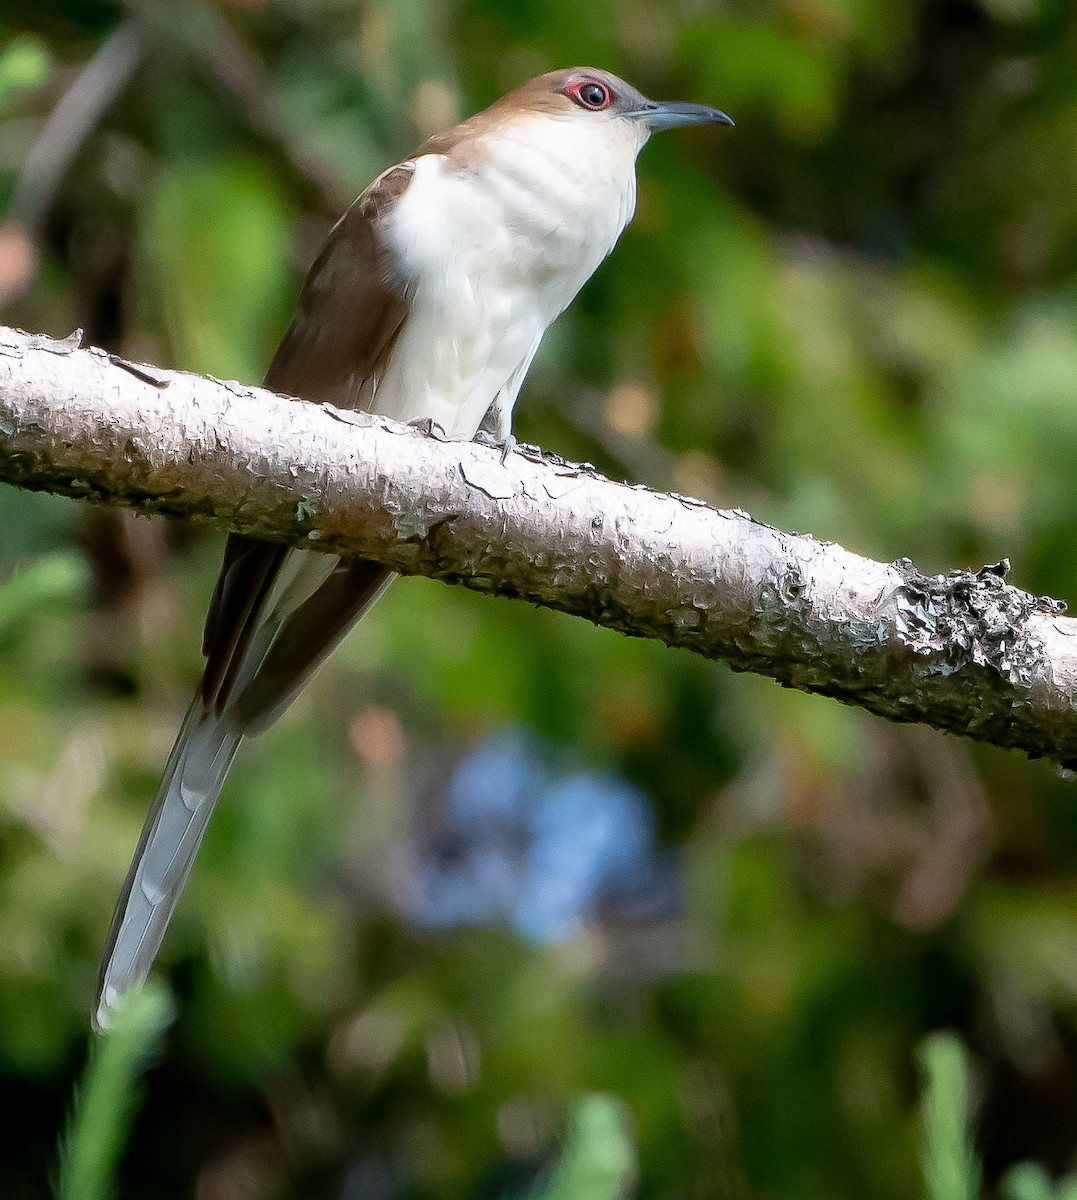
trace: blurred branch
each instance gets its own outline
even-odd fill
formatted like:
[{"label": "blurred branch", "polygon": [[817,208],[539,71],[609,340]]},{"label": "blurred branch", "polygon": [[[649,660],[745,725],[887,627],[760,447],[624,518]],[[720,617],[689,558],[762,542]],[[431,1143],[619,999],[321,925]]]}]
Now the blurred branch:
[{"label": "blurred branch", "polygon": [[297,545],[376,559],[405,574],[421,574],[564,611],[626,633],[654,638],[901,721],[915,721],[1077,767],[1077,620],[1063,617],[1064,605],[1022,592],[1004,582],[1005,566],[925,578],[907,560],[883,565],[807,536],[782,533],[738,511],[717,511],[700,502],[609,481],[584,467],[524,447],[501,463],[499,451],[473,443],[448,443],[383,418],[296,403],[261,390],[127,363],[105,353],[0,327],[0,479],[25,487],[197,520]]},{"label": "blurred branch", "polygon": [[144,45],[134,22],[124,22],[104,41],[87,65],[82,69],[49,117],[29,152],[12,196],[8,215],[35,237],[63,177],[86,138],[132,77],[143,56]]},{"label": "blurred branch", "polygon": [[[105,113],[127,85],[142,60],[146,47],[134,21],[125,21],[113,31],[74,80],[48,118],[29,151],[11,198],[6,219],[0,226],[0,249],[10,269],[0,271],[0,306],[21,295],[37,273],[37,245],[44,222],[60,184],[85,141]],[[10,265],[18,262],[18,270]]]},{"label": "blurred branch", "polygon": [[282,110],[272,81],[260,59],[241,39],[223,16],[202,4],[179,4],[172,0],[125,0],[125,6],[135,20],[143,22],[163,48],[183,46],[238,106],[250,128],[282,157],[285,165],[313,195],[325,215],[334,219],[350,198],[335,167],[307,148],[300,133],[292,130]]}]

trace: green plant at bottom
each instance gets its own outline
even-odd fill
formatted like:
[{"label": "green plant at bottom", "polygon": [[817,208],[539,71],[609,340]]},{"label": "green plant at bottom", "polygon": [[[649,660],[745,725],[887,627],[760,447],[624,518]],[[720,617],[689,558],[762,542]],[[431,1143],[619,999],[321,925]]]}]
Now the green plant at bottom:
[{"label": "green plant at bottom", "polygon": [[58,1200],[101,1200],[114,1193],[116,1169],[138,1096],[137,1079],[155,1057],[159,1043],[172,1018],[172,1004],[166,992],[157,986],[148,985],[131,993],[115,1011],[114,1024],[108,1033],[94,1040],[82,1085],[78,1090],[61,1149]]},{"label": "green plant at bottom", "polygon": [[[925,1081],[925,1090],[921,1108],[922,1126],[922,1160],[928,1200],[977,1200],[981,1193],[981,1168],[972,1143],[970,1115],[970,1072],[967,1052],[958,1037],[952,1033],[941,1032],[930,1035],[921,1045],[919,1055]],[[1006,1200],[1077,1200],[1077,1178],[1071,1177],[1055,1183],[1040,1164],[1026,1162],[1013,1167],[1001,1181],[1000,1190]]]},{"label": "green plant at bottom", "polygon": [[635,1149],[627,1130],[622,1105],[614,1096],[598,1093],[580,1096],[573,1105],[565,1148],[560,1159],[547,1178],[529,1192],[526,1200],[620,1200],[628,1195],[635,1175]]}]

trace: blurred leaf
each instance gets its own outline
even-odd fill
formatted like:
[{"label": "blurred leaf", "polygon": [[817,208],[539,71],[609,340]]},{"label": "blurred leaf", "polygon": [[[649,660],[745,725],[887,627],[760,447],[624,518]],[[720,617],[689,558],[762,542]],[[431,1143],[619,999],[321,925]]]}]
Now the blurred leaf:
[{"label": "blurred leaf", "polygon": [[104,1200],[114,1192],[116,1167],[122,1150],[124,1137],[135,1108],[138,1076],[147,1068],[171,1019],[171,1000],[159,987],[148,986],[130,993],[115,1013],[113,1028],[93,1044],[83,1086],[77,1097],[62,1152],[58,1200]]},{"label": "blurred leaf", "polygon": [[750,113],[769,113],[794,136],[810,140],[820,135],[834,119],[841,81],[842,63],[807,36],[797,36],[769,22],[726,20],[716,24],[701,25],[692,30],[685,43],[697,56],[706,86],[741,121]]},{"label": "blurred leaf", "polygon": [[607,1095],[594,1094],[578,1098],[573,1107],[567,1142],[561,1157],[548,1182],[536,1186],[529,1194],[529,1200],[615,1200],[626,1195],[635,1171],[634,1147],[626,1131],[622,1109],[616,1098]]},{"label": "blurred leaf", "polygon": [[47,556],[18,570],[4,583],[0,585],[0,634],[12,623],[31,614],[35,615],[55,601],[68,599],[83,593],[87,587],[89,574],[86,562],[80,555],[64,552]]},{"label": "blurred leaf", "polygon": [[1055,1190],[1049,1175],[1041,1165],[1033,1163],[1025,1163],[1013,1168],[1004,1179],[1002,1189],[1006,1200],[1054,1200]]},{"label": "blurred leaf", "polygon": [[174,339],[180,365],[187,369],[250,382],[262,377],[273,342],[282,332],[278,322],[289,277],[287,249],[289,240],[288,214],[275,179],[250,161],[231,158],[218,162],[181,160],[165,168],[157,180],[145,230],[144,251],[153,264],[156,295]]},{"label": "blurred leaf", "polygon": [[1038,1163],[1022,1163],[1010,1170],[1003,1179],[1001,1187],[1005,1200],[1077,1200],[1077,1177],[1069,1177],[1054,1183],[1046,1169]]},{"label": "blurred leaf", "polygon": [[923,1147],[922,1162],[929,1200],[976,1200],[979,1193],[980,1173],[969,1130],[970,1093],[968,1061],[962,1042],[954,1034],[936,1033],[927,1038],[921,1046],[919,1056],[925,1079],[925,1092],[922,1104]]},{"label": "blurred leaf", "polygon": [[45,84],[51,75],[52,61],[46,45],[39,39],[31,35],[26,34],[17,36],[0,49],[0,106],[5,105],[17,92],[32,90]]}]

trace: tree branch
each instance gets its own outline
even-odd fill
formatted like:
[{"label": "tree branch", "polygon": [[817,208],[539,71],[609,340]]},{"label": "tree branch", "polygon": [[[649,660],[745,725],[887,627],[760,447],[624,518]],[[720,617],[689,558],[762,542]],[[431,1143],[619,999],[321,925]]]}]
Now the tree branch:
[{"label": "tree branch", "polygon": [[925,578],[906,560],[886,566],[807,536],[782,533],[738,511],[718,511],[694,500],[609,481],[591,469],[524,448],[506,459],[486,445],[444,441],[382,418],[296,403],[259,389],[131,364],[101,352],[0,327],[0,479],[25,487],[186,518],[314,549],[371,557],[405,574],[420,574],[565,611],[628,634],[648,637],[900,720],[918,722],[1077,767],[1077,624],[1058,602],[1033,597],[1004,582],[1006,565]]}]

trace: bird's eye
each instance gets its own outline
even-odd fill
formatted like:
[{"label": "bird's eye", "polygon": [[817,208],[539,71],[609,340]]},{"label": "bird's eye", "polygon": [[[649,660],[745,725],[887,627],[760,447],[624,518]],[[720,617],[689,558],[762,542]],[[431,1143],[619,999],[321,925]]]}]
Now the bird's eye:
[{"label": "bird's eye", "polygon": [[613,101],[612,93],[607,86],[595,80],[585,80],[570,85],[566,92],[574,101],[582,107],[595,111],[605,110]]}]

